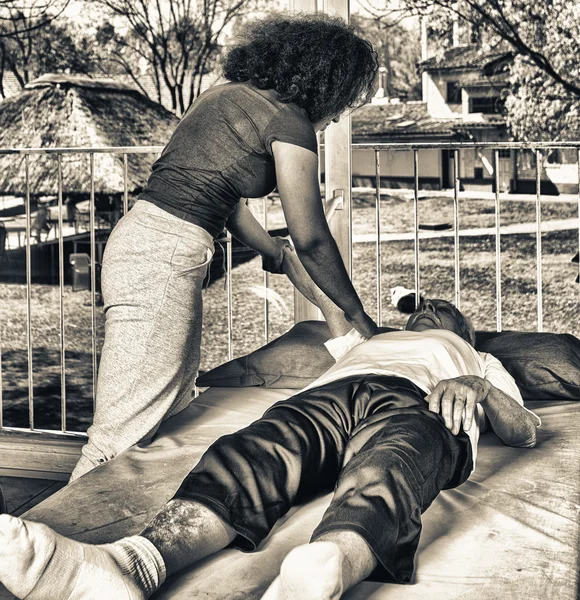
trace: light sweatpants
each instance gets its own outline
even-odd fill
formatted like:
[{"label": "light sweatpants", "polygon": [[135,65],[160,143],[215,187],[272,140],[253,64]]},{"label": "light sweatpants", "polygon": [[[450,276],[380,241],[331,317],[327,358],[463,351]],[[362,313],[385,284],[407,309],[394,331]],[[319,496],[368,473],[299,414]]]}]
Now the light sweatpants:
[{"label": "light sweatpants", "polygon": [[105,337],[99,368],[94,421],[88,432],[88,443],[82,448],[82,455],[71,477],[71,481],[137,443],[153,436],[162,421],[187,407],[190,402],[199,364],[202,317],[202,287],[214,249],[212,236],[202,228],[172,215],[149,202],[140,200],[119,222],[109,238],[103,258],[102,285],[105,315]]}]

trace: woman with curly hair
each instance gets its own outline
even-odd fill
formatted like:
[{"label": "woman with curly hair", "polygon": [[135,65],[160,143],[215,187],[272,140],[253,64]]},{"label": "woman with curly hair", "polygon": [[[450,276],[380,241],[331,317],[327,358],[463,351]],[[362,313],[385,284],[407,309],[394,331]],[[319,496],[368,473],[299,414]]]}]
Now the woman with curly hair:
[{"label": "woman with curly hair", "polygon": [[[347,273],[324,216],[318,181],[317,131],[322,131],[345,111],[364,104],[372,93],[378,65],[375,50],[339,19],[320,15],[296,16],[273,16],[248,24],[240,41],[227,53],[223,68],[228,83],[211,88],[194,101],[154,166],[147,184],[131,211],[121,219],[109,238],[102,267],[102,286],[106,324],[97,391],[96,411],[87,444],[70,480],[76,478],[138,442],[153,436],[161,421],[188,406],[199,364],[202,310],[201,287],[213,254],[214,240],[226,227],[238,240],[261,253],[265,270],[287,273],[305,296],[345,314],[347,326],[370,338],[377,328],[365,311]],[[252,215],[242,198],[263,197],[277,186],[295,252],[284,239],[270,237]]]}]

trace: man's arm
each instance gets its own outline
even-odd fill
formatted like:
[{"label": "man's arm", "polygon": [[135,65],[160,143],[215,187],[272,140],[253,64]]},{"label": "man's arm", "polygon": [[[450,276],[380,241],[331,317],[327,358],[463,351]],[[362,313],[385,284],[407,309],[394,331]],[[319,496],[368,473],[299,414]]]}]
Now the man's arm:
[{"label": "man's arm", "polygon": [[511,397],[487,381],[489,388],[486,398],[480,402],[483,408],[492,428],[498,437],[507,445],[518,447],[533,447],[536,443],[536,430],[540,423],[538,418]]},{"label": "man's arm", "polygon": [[536,442],[536,429],[539,424],[539,419],[532,413],[526,409],[512,397],[493,385],[490,381],[477,376],[462,376],[457,378],[440,381],[426,399],[429,403],[429,409],[442,415],[446,425],[456,436],[459,432],[463,421],[464,432],[470,429],[477,404],[481,404],[495,433],[506,445],[520,447],[533,447]]}]

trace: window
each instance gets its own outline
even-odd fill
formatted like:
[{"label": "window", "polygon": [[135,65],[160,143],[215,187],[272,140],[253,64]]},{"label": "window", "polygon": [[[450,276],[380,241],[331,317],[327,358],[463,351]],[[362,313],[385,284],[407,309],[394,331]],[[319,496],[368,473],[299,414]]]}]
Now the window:
[{"label": "window", "polygon": [[474,97],[470,98],[470,113],[499,114],[503,113],[504,101],[498,96],[489,96],[485,97]]},{"label": "window", "polygon": [[483,179],[484,175],[483,174],[483,168],[481,167],[475,167],[474,170],[474,179],[478,179],[477,180]]},{"label": "window", "polygon": [[447,88],[446,93],[447,103],[452,104],[461,104],[462,100],[461,88],[458,81],[447,81],[446,84]]},{"label": "window", "polygon": [[498,152],[498,157],[500,158],[509,159],[511,156],[511,150],[509,149],[499,149]]}]

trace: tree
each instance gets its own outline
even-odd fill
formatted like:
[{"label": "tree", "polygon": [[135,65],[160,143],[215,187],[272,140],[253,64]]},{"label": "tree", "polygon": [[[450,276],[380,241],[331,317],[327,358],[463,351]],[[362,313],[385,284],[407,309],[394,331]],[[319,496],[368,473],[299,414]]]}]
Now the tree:
[{"label": "tree", "polygon": [[[483,36],[484,45],[489,47],[501,41],[512,48],[516,57],[511,72],[511,90],[507,92],[506,105],[510,130],[517,138],[533,140],[576,137],[580,131],[580,51],[580,3],[566,0],[449,0],[402,0],[408,14],[427,16],[434,29],[441,31],[450,31],[450,23],[454,18]],[[384,0],[364,0],[375,14],[381,14],[390,9]]]},{"label": "tree", "polygon": [[69,4],[71,0],[0,0],[0,37],[11,37],[15,35],[21,35],[27,32],[31,32],[42,28],[57,18],[62,14]]},{"label": "tree", "polygon": [[91,73],[96,67],[92,40],[76,31],[68,21],[62,17],[56,19],[30,18],[22,13],[20,21],[13,15],[13,21],[0,21],[0,96],[6,97],[4,82],[6,73],[10,72],[22,88],[31,80],[46,72],[60,72]]},{"label": "tree", "polygon": [[98,40],[107,53],[108,59],[124,72],[129,75],[142,92],[148,95],[147,89],[143,85],[143,73],[147,71],[152,76],[156,90],[156,101],[161,102],[163,88],[167,89],[171,98],[172,109],[179,115],[183,114],[192,100],[200,93],[202,79],[211,69],[220,49],[220,39],[226,28],[251,4],[249,0],[137,0],[99,0],[117,19],[114,25],[112,20],[100,29]]},{"label": "tree", "polygon": [[379,62],[386,75],[386,81],[382,82],[385,88],[385,93],[387,97],[401,96],[411,99],[421,99],[421,81],[417,71],[417,64],[420,58],[419,32],[415,29],[410,29],[402,25],[396,20],[386,16],[368,17],[356,14],[352,16],[351,23],[359,33],[371,42],[379,55]]}]

